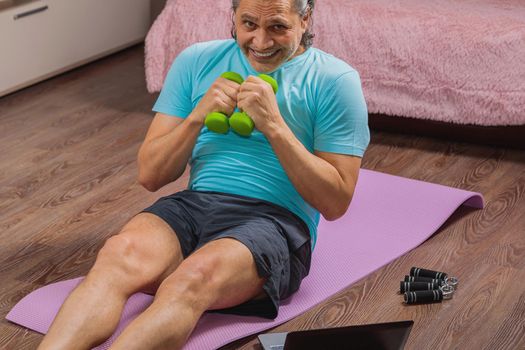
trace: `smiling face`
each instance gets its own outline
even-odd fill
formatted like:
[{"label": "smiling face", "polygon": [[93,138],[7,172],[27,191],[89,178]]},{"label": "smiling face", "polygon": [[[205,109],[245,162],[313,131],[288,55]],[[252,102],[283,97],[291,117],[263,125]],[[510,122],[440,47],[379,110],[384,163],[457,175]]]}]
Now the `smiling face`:
[{"label": "smiling face", "polygon": [[235,20],[236,36],[238,44],[254,69],[260,73],[270,72],[276,69],[283,63],[304,52],[304,48],[300,45],[302,37],[307,28],[308,20],[308,14],[302,19],[292,4],[292,0],[241,0],[234,16]]}]

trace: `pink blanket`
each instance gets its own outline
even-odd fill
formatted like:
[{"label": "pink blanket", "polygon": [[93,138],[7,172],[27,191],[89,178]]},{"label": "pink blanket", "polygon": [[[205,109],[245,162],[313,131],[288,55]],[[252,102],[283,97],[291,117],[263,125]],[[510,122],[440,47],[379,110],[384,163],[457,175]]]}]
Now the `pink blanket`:
[{"label": "pink blanket", "polygon": [[[360,72],[370,113],[376,113],[465,124],[486,125],[525,125],[525,0],[396,0],[334,0],[317,2],[314,14],[314,46],[343,59]],[[167,5],[152,27],[146,39],[146,71],[147,85],[150,92],[160,91],[165,76],[173,60],[183,48],[197,42],[230,37],[231,21],[231,0],[202,1],[184,0],[168,0]]]}]

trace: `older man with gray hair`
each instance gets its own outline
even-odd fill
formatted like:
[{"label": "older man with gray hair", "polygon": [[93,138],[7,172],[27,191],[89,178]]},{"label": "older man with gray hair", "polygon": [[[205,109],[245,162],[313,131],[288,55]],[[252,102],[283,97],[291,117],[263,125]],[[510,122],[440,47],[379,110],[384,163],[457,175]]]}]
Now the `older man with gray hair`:
[{"label": "older man with gray hair", "polygon": [[[369,141],[366,107],[358,74],[352,67],[331,55],[312,47],[311,21],[314,8],[314,0],[233,0],[233,39],[198,43],[184,50],[174,61],[153,109],[156,113],[138,155],[139,181],[147,190],[154,191],[180,178],[189,162],[191,173],[187,190],[162,198],[131,219],[118,234],[108,239],[87,276],[66,300],[39,349],[88,349],[105,341],[115,331],[127,299],[138,291],[154,293],[154,302],[128,326],[112,345],[112,349],[181,349],[204,312],[218,312],[276,318],[280,301],[293,294],[309,271],[311,255],[317,238],[317,226],[321,214],[328,220],[335,220],[346,212],[352,198],[362,158]],[[204,126],[205,117],[212,112],[233,113],[237,107],[252,118],[256,129],[248,138],[232,132],[225,134],[215,133]],[[280,84],[277,94],[259,76],[260,72],[269,75]],[[240,83],[219,77],[225,71],[234,71],[246,78]]]}]

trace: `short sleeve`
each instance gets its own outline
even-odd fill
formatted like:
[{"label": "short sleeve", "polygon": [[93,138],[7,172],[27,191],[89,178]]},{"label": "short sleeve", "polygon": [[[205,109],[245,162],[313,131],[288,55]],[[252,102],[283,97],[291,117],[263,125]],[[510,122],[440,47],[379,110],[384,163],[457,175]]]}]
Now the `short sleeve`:
[{"label": "short sleeve", "polygon": [[352,155],[362,157],[370,141],[370,134],[368,126],[368,113],[358,73],[354,69],[341,75],[334,81],[321,89],[318,94],[318,105],[316,111],[316,119],[314,129],[314,149],[318,151]]},{"label": "short sleeve", "polygon": [[193,63],[195,59],[195,44],[181,52],[175,59],[170,68],[165,80],[160,94],[156,102],[153,107],[153,111],[173,116],[185,118],[192,112],[192,74]]}]

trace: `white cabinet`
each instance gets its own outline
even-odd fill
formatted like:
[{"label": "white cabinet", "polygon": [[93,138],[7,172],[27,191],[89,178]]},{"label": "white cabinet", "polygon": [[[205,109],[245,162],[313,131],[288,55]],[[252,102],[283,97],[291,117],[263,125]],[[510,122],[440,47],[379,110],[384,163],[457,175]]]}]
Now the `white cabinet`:
[{"label": "white cabinet", "polygon": [[150,0],[40,0],[23,5],[0,10],[0,96],[42,80],[141,41],[145,38],[150,25]]}]

